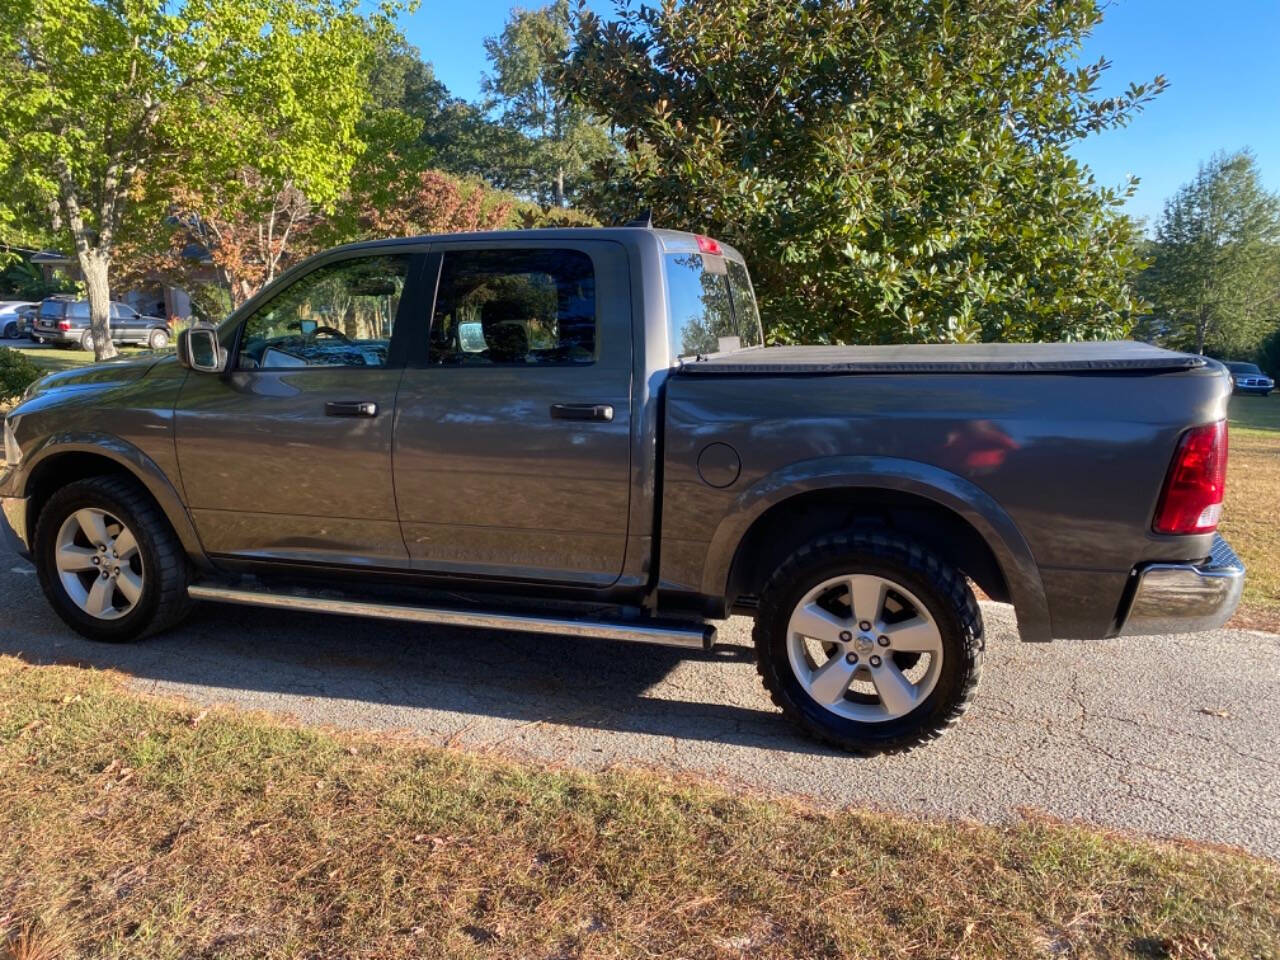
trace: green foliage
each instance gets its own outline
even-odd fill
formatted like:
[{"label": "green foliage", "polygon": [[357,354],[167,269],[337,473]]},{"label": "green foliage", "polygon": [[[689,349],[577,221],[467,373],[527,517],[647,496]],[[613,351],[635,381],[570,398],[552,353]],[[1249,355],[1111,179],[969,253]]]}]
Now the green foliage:
[{"label": "green foliage", "polygon": [[39,300],[56,293],[70,292],[75,286],[59,274],[51,281],[46,281],[43,270],[22,257],[13,253],[0,271],[0,298],[13,298],[32,301]]},{"label": "green foliage", "polygon": [[577,48],[562,81],[586,108],[616,125],[627,155],[605,165],[589,201],[605,221],[617,222],[651,206],[660,225],[709,233],[730,241],[749,257],[769,336],[775,341],[866,342],[1084,339],[1125,336],[1137,309],[1130,277],[1138,266],[1132,223],[1117,210],[1130,191],[1100,188],[1067,151],[1073,141],[1124,122],[1164,86],[1163,77],[1105,99],[1094,94],[1107,64],[1077,65],[1081,42],[1102,17],[1096,0],[958,2],[741,0],[679,4],[669,1],[656,8],[621,4],[612,23],[586,10],[579,15]]},{"label": "green foliage", "polygon": [[570,100],[563,86],[562,68],[569,55],[572,39],[568,0],[558,0],[537,10],[514,10],[501,35],[485,39],[485,48],[493,72],[484,78],[484,88],[502,111],[502,126],[516,136],[516,143],[508,143],[507,175],[496,178],[498,185],[535,199],[544,206],[562,206],[582,189],[593,163],[611,155],[614,149],[603,126],[587,111]]},{"label": "green foliage", "polygon": [[8,400],[21,395],[27,386],[44,374],[24,353],[6,348],[0,348],[0,401]]},{"label": "green foliage", "polygon": [[356,132],[367,96],[368,61],[396,8],[390,5],[368,19],[359,15],[357,0],[11,0],[0,7],[0,172],[15,198],[7,209],[16,230],[18,215],[41,216],[56,241],[75,249],[86,284],[101,357],[114,354],[105,336],[108,273],[117,243],[155,232],[169,211],[175,189],[216,202],[221,211],[248,217],[271,207],[282,192],[296,191],[317,207],[328,208],[337,200],[364,145]]},{"label": "green foliage", "polygon": [[1145,333],[1174,347],[1236,359],[1250,356],[1280,321],[1280,196],[1263,189],[1253,155],[1248,150],[1232,154],[1218,153],[1167,202],[1149,250],[1152,266],[1140,277],[1140,289],[1154,307],[1142,325]]}]

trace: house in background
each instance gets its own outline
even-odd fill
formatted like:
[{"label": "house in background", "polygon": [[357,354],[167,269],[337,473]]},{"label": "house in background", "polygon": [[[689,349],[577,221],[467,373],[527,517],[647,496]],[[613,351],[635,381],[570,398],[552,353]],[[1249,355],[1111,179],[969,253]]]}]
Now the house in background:
[{"label": "house in background", "polygon": [[[191,317],[191,301],[187,291],[155,277],[125,291],[112,290],[112,299],[129,305],[139,312],[148,315],[187,320]],[[28,257],[31,263],[40,267],[47,282],[54,283],[60,277],[73,281],[82,279],[76,258],[57,251],[41,250]],[[201,273],[208,271],[208,279],[214,279],[207,252],[201,249],[191,251],[190,259],[194,261],[194,269]]]}]

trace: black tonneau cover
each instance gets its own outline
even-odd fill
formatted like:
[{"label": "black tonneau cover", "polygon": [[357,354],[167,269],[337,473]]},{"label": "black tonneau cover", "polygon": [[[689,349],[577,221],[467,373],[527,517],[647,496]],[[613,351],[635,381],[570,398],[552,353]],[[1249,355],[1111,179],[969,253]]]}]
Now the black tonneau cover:
[{"label": "black tonneau cover", "polygon": [[1204,357],[1175,352],[1135,341],[1111,341],[1107,342],[856,346],[802,346],[754,348],[681,362],[680,374],[829,374],[852,373],[878,374],[893,373],[1054,373],[1120,371],[1165,371],[1188,370],[1206,365]]}]

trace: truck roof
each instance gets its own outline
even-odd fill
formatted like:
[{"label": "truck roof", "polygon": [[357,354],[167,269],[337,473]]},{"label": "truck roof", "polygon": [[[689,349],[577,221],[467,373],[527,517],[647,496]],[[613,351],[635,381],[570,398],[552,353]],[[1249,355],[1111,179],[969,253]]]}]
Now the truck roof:
[{"label": "truck roof", "polygon": [[[656,239],[664,252],[698,252],[697,234],[690,232],[638,226],[618,226],[614,227],[570,227],[466,232],[422,235],[365,241],[344,245],[334,249],[342,251],[383,249],[403,245],[439,242],[470,241],[518,242],[526,240],[560,240],[564,241],[603,240],[627,243]],[[722,241],[717,240],[725,257],[743,262],[742,254],[734,247]]]}]

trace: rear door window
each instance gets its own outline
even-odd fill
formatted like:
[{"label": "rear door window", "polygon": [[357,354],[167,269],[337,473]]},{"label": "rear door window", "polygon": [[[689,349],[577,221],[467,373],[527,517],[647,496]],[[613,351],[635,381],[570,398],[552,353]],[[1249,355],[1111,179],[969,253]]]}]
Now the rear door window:
[{"label": "rear door window", "polygon": [[71,319],[89,319],[90,315],[89,303],[86,301],[76,301],[68,304],[67,309],[66,316]]},{"label": "rear door window", "polygon": [[569,249],[465,250],[445,253],[430,334],[429,363],[460,365],[559,364],[591,363],[595,358],[596,338],[595,274],[591,258],[585,252]]}]

